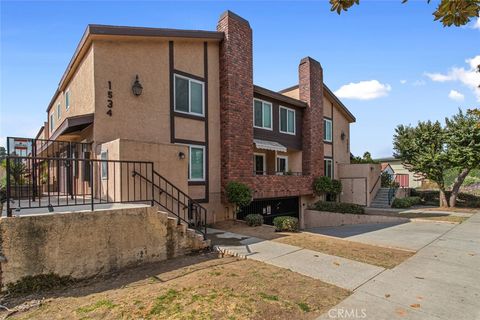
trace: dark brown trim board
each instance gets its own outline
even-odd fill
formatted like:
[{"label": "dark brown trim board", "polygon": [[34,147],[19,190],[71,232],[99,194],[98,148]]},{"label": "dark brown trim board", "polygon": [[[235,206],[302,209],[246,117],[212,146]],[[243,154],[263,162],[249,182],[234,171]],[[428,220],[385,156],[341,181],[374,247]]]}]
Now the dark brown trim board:
[{"label": "dark brown trim board", "polygon": [[284,103],[290,106],[298,107],[301,108],[305,108],[307,107],[307,103],[303,102],[303,101],[286,96],[274,91],[255,85],[254,86],[254,93],[264,96],[277,101],[280,104]]},{"label": "dark brown trim board", "polygon": [[174,68],[173,71],[176,74],[189,78],[203,82],[205,82],[205,78],[179,70]]},{"label": "dark brown trim board", "polygon": [[174,117],[174,87],[173,89],[174,83],[174,72],[173,74],[174,66],[174,43],[173,41],[169,41],[169,67],[170,89],[170,139],[171,143],[175,143],[175,138]]},{"label": "dark brown trim board", "polygon": [[57,129],[51,134],[49,139],[56,140],[60,135],[80,130],[88,126],[94,122],[94,113],[82,115],[67,118],[63,121],[61,125],[57,127]]},{"label": "dark brown trim board", "polygon": [[204,108],[204,115],[206,120],[204,125],[205,133],[205,153],[206,151],[205,158],[205,176],[206,180],[205,193],[205,201],[209,203],[209,143],[209,119],[208,114],[209,116],[209,110],[208,105],[209,107],[208,90],[209,89],[208,82],[209,84],[208,77],[208,42],[205,41],[204,44],[204,99],[205,103]]}]

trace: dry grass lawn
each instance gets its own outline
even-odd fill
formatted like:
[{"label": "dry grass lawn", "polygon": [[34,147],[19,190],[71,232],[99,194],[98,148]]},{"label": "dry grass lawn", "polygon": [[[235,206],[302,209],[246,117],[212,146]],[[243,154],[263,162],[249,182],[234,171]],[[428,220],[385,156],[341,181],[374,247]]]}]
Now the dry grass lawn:
[{"label": "dry grass lawn", "polygon": [[386,268],[392,268],[399,264],[414,254],[414,252],[365,244],[306,232],[293,233],[281,232],[275,232],[273,227],[265,225],[257,227],[248,227],[245,223],[241,222],[224,221],[213,226],[219,229],[226,230],[231,232],[292,245],[316,251],[378,266]]},{"label": "dry grass lawn", "polygon": [[88,281],[63,290],[20,298],[11,298],[1,302],[11,308],[24,304],[31,304],[41,297],[48,297],[38,306],[26,311],[13,313],[11,317],[17,319],[247,319],[313,319],[337,304],[349,295],[348,291],[290,271],[251,260],[241,260],[234,258],[219,259],[212,253],[193,256],[189,256],[124,271],[113,277]]},{"label": "dry grass lawn", "polygon": [[[461,223],[469,218],[469,217],[464,216],[460,216],[445,214],[424,213],[406,212],[402,212],[397,214],[399,215],[397,216],[412,219],[416,219],[429,220],[446,222],[455,223]],[[439,211],[438,209],[434,211]]]}]

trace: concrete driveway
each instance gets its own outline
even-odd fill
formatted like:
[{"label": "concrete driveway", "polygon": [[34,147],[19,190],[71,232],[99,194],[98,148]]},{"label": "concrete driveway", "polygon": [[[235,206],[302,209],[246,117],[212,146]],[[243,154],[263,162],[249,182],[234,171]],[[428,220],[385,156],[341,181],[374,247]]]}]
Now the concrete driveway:
[{"label": "concrete driveway", "polygon": [[321,227],[308,229],[309,232],[341,238],[363,243],[381,246],[417,251],[422,248],[453,228],[455,224],[440,222],[435,222],[413,221],[406,223],[394,223],[372,224],[350,225],[335,227]]},{"label": "concrete driveway", "polygon": [[[471,320],[480,319],[480,214],[476,214],[463,223],[452,227],[444,234],[420,250],[413,256],[403,263],[392,269],[384,271],[355,290],[353,294],[323,315],[318,319],[340,319],[339,315],[343,315],[342,319],[371,319],[378,320],[403,319],[442,320]],[[412,228],[420,228],[416,225]]]}]

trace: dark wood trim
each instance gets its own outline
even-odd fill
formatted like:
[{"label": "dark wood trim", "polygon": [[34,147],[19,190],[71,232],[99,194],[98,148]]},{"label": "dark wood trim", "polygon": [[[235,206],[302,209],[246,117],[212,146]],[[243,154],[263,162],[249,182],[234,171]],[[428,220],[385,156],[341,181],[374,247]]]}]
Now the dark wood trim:
[{"label": "dark wood trim", "polygon": [[334,161],[335,155],[334,140],[335,142],[334,127],[334,120],[333,122],[334,114],[334,107],[332,102],[331,105],[331,120],[332,126],[331,124],[332,130],[332,143],[331,141],[332,149],[332,178],[335,179],[335,163]]},{"label": "dark wood trim", "polygon": [[207,182],[205,181],[188,181],[188,185],[191,186],[202,186],[207,184]]},{"label": "dark wood trim", "polygon": [[300,100],[292,98],[271,90],[255,85],[254,86],[254,93],[265,96],[278,102],[283,105],[282,103],[286,104],[290,106],[293,106],[301,108],[306,108],[308,105],[304,102]]},{"label": "dark wood trim", "polygon": [[[333,142],[325,141],[322,143],[329,145],[333,145]],[[332,148],[332,152],[333,154],[333,150]]]},{"label": "dark wood trim", "polygon": [[[56,140],[60,135],[82,129],[88,126],[94,122],[94,113],[86,114],[66,118],[57,128],[50,136],[50,140]],[[50,122],[47,124],[50,125]]]},{"label": "dark wood trim", "polygon": [[205,116],[201,116],[197,115],[184,113],[178,112],[174,110],[173,109],[173,114],[175,117],[179,117],[191,119],[199,121],[206,121],[206,117]]},{"label": "dark wood trim", "polygon": [[173,113],[174,113],[174,73],[173,74],[174,66],[174,43],[173,41],[169,41],[169,68],[170,90],[170,139],[171,143],[175,143],[175,136],[174,117]]},{"label": "dark wood trim", "polygon": [[188,38],[196,38],[205,39],[222,40],[224,37],[224,33],[216,31],[190,30],[173,29],[163,28],[135,27],[123,26],[101,25],[89,24],[87,30],[89,35],[109,35],[132,36],[161,37]]},{"label": "dark wood trim", "polygon": [[[329,120],[331,120],[333,123],[333,119],[331,117],[325,116],[322,118]],[[333,115],[333,114],[332,113],[332,115]]]},{"label": "dark wood trim", "polygon": [[209,202],[209,135],[208,114],[209,116],[208,90],[209,86],[208,85],[208,42],[205,41],[204,44],[204,115],[205,123],[204,127],[205,131],[205,153],[206,151],[205,158],[205,176],[206,180],[205,191],[205,198],[206,202]]},{"label": "dark wood trim", "polygon": [[198,81],[205,82],[205,78],[203,77],[198,76],[193,74],[182,71],[174,68],[173,71],[176,74],[193,79]]},{"label": "dark wood trim", "polygon": [[177,143],[181,144],[194,145],[205,146],[205,142],[196,141],[192,140],[184,139],[180,139],[174,138],[174,141],[171,143]]},{"label": "dark wood trim", "polygon": [[333,157],[331,156],[324,156],[324,160],[325,159],[333,160]]}]

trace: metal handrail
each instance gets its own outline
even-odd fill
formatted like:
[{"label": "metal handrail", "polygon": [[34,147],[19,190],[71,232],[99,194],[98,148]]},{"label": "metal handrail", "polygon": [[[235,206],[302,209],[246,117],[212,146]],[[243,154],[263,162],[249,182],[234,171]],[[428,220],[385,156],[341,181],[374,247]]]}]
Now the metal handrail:
[{"label": "metal handrail", "polygon": [[[153,193],[152,201],[172,214],[178,219],[178,223],[183,222],[201,234],[206,238],[207,232],[206,220],[207,218],[207,209],[201,205],[195,200],[189,196],[164,177],[157,172],[153,170],[153,177],[158,177],[158,183],[149,179],[138,172],[133,172],[133,176],[137,175],[152,185],[152,188],[156,188],[159,193],[158,201],[155,197],[155,193]],[[165,198],[163,202],[161,196],[165,194]],[[200,217],[197,216],[200,211]],[[163,183],[165,187],[161,187]]]},{"label": "metal handrail", "polygon": [[381,180],[381,174],[380,174],[377,179],[374,185],[370,191],[369,193],[371,194],[380,180]]}]

